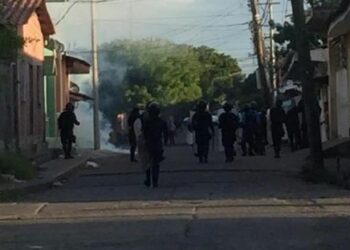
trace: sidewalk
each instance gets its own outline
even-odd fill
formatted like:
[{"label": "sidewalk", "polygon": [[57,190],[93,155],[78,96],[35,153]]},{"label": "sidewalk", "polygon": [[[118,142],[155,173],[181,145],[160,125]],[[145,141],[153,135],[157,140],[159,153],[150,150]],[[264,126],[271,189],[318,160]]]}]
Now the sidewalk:
[{"label": "sidewalk", "polygon": [[28,181],[17,183],[13,182],[0,184],[0,199],[5,198],[9,196],[38,191],[51,187],[55,182],[67,178],[76,172],[77,172],[80,167],[84,166],[89,157],[92,152],[84,151],[79,153],[76,158],[67,160],[60,158],[46,162],[38,167],[39,171],[37,176],[33,179]]}]

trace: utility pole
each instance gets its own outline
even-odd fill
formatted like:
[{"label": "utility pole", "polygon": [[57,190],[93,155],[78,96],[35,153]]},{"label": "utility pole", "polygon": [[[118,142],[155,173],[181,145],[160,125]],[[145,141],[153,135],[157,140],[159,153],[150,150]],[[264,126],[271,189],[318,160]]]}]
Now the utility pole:
[{"label": "utility pole", "polygon": [[91,33],[92,67],[92,78],[93,96],[94,100],[93,105],[93,124],[94,124],[93,128],[94,132],[93,131],[94,137],[94,149],[99,151],[100,147],[100,128],[99,109],[99,105],[98,84],[99,80],[98,71],[98,54],[96,41],[95,22],[94,23],[95,17],[95,4],[94,0],[91,0]]},{"label": "utility pole", "polygon": [[305,22],[304,1],[302,0],[292,0],[293,16],[295,25],[297,46],[299,69],[300,77],[303,89],[303,96],[309,142],[310,146],[310,152],[311,156],[309,164],[310,164],[309,169],[315,178],[324,168],[324,164],[322,152],[322,146],[320,128],[318,103],[316,95],[316,88],[315,83],[313,80],[313,67],[311,63],[311,60],[309,44],[307,37],[307,30]]},{"label": "utility pole", "polygon": [[273,106],[272,105],[271,100],[270,91],[266,69],[265,50],[263,33],[262,32],[261,21],[258,9],[258,0],[249,0],[253,19],[252,27],[253,37],[254,42],[257,55],[258,64],[259,70],[259,74],[263,91],[264,100],[266,105],[269,107]]},{"label": "utility pole", "polygon": [[273,3],[272,0],[268,0],[267,5],[268,3],[269,13],[269,27],[270,47],[270,77],[271,87],[273,90],[273,98],[276,99],[277,97],[277,85],[276,70],[276,66],[275,47],[274,37],[275,29],[275,24],[273,18],[273,5],[279,3]]}]

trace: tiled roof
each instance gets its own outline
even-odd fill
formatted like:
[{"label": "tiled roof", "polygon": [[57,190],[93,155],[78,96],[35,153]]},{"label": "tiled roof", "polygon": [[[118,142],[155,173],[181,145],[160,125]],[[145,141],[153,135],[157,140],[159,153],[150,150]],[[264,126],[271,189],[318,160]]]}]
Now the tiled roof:
[{"label": "tiled roof", "polygon": [[51,35],[55,33],[53,24],[47,9],[45,0],[2,0],[3,9],[0,13],[0,23],[8,23],[14,25],[22,25],[28,22],[31,15],[35,12],[37,13],[41,26],[42,31],[44,35]]}]

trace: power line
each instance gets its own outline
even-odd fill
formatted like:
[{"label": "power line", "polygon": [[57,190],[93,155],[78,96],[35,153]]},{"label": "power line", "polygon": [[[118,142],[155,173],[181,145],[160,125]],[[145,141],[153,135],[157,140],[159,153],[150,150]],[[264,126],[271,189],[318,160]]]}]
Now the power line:
[{"label": "power line", "polygon": [[[168,23],[162,23],[152,22],[148,22],[134,21],[133,19],[132,23],[140,24],[157,25],[165,26],[174,25],[185,27],[202,28],[224,28],[229,27],[240,26],[249,24],[249,22],[236,23],[217,25],[192,25],[186,24]],[[129,23],[130,21],[131,20],[127,20],[109,19],[95,19],[95,21],[104,22],[119,22],[123,23],[125,22]]]},{"label": "power line", "polygon": [[[214,14],[216,15],[197,15],[179,16],[172,16],[154,17],[136,18],[132,19],[135,20],[160,20],[173,19],[177,20],[182,19],[195,19],[210,18],[214,18],[222,15],[220,15]],[[110,20],[123,21],[127,21],[130,19],[112,19]],[[228,16],[237,16],[237,14],[232,14]],[[245,14],[244,16],[246,16]],[[242,15],[243,17],[243,14]]]},{"label": "power line", "polygon": [[[229,11],[217,16],[209,25],[209,26],[213,25],[219,21],[223,18],[228,16],[232,14],[232,11],[231,10]],[[186,41],[187,42],[191,41],[194,38],[198,37],[200,33],[205,31],[207,29],[205,28],[203,29],[202,29],[196,32],[192,38]],[[224,9],[230,8],[231,4]]]},{"label": "power line", "polygon": [[70,5],[66,10],[59,20],[54,24],[57,26],[61,23],[60,22],[64,20],[65,18],[76,4],[77,4],[82,0],[77,0],[72,3]]}]

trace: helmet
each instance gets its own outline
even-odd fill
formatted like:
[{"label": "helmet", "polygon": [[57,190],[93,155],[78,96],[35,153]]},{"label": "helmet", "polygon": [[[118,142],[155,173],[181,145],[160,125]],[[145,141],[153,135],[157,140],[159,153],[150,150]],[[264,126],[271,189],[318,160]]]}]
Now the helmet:
[{"label": "helmet", "polygon": [[149,104],[148,107],[148,111],[151,117],[152,116],[158,116],[160,113],[160,108],[158,104],[159,103],[153,102]]},{"label": "helmet", "polygon": [[231,111],[233,107],[233,105],[231,103],[227,102],[223,105],[223,109],[227,112]]},{"label": "helmet", "polygon": [[250,107],[253,109],[257,109],[258,105],[257,106],[257,102],[253,101],[250,103]]},{"label": "helmet", "polygon": [[65,110],[68,111],[74,111],[74,105],[73,104],[69,102],[69,103],[66,104]]},{"label": "helmet", "polygon": [[205,111],[207,107],[207,103],[203,100],[202,100],[198,102],[197,107],[197,111]]}]

